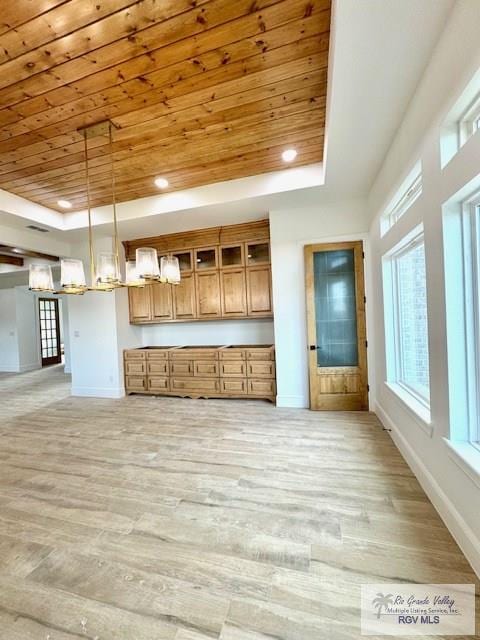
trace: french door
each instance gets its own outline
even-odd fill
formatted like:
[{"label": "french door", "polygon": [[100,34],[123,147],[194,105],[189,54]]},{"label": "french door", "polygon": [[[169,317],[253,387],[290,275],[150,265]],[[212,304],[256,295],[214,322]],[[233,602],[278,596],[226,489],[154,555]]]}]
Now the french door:
[{"label": "french door", "polygon": [[306,285],[310,390],[310,408],[314,410],[368,410],[367,354],[362,241],[338,243],[309,245],[305,247]]},{"label": "french door", "polygon": [[39,298],[39,305],[40,333],[42,366],[46,366],[59,363],[61,362],[60,327],[59,326],[59,308],[58,299],[48,298]]}]

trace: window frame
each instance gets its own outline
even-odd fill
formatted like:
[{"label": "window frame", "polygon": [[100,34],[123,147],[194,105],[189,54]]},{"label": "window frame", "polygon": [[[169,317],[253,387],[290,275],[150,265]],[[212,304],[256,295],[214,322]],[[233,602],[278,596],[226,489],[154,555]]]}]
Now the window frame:
[{"label": "window frame", "polygon": [[[399,277],[398,260],[419,246],[423,246],[425,252],[425,241],[423,225],[419,225],[408,234],[396,245],[384,255],[382,261],[384,296],[385,330],[385,337],[387,385],[393,391],[425,422],[430,424],[430,384],[427,395],[419,388],[405,381],[400,320],[400,296],[401,286]],[[428,327],[428,308],[427,311],[427,326],[428,374],[430,382],[430,357]],[[425,293],[428,299],[428,291],[425,283]]]},{"label": "window frame", "polygon": [[395,196],[390,202],[381,218],[381,236],[383,237],[400,219],[411,207],[421,195],[423,190],[423,178],[421,162],[417,162],[410,172]]},{"label": "window frame", "polygon": [[458,148],[462,147],[468,139],[478,131],[480,130],[480,93],[478,93],[474,100],[462,115],[458,122]]}]

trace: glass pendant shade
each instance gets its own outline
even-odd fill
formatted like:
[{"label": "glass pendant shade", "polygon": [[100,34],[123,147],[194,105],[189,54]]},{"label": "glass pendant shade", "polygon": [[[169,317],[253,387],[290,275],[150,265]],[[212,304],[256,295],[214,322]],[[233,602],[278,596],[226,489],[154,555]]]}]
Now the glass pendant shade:
[{"label": "glass pendant shade", "polygon": [[137,286],[137,287],[145,285],[145,281],[139,274],[136,265],[136,261],[126,261],[126,273],[125,284],[128,286]]},{"label": "glass pendant shade", "polygon": [[52,266],[43,264],[30,264],[29,269],[29,289],[33,291],[54,291],[51,267]]},{"label": "glass pendant shade", "polygon": [[110,285],[118,283],[120,281],[120,277],[116,257],[114,253],[103,252],[98,254],[97,259],[97,284],[106,284]]},{"label": "glass pendant shade", "polygon": [[136,251],[136,262],[137,272],[140,277],[148,279],[159,279],[160,273],[157,250],[153,248],[138,248]]},{"label": "glass pendant shade", "polygon": [[165,256],[161,258],[160,273],[160,279],[166,282],[174,284],[178,284],[181,280],[180,271],[179,261],[177,257],[173,256]]},{"label": "glass pendant shade", "polygon": [[68,258],[61,260],[61,286],[65,293],[81,293],[87,289],[83,264],[81,260]]}]

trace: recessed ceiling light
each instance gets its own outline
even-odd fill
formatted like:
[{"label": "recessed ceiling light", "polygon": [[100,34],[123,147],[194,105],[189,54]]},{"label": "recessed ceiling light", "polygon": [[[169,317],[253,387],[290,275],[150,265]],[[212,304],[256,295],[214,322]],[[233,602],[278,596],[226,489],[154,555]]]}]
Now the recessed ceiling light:
[{"label": "recessed ceiling light", "polygon": [[57,203],[58,205],[63,208],[68,209],[72,208],[72,204],[70,201],[61,199],[57,201]]},{"label": "recessed ceiling light", "polygon": [[163,177],[157,177],[154,182],[155,182],[155,184],[158,188],[163,189],[167,188],[169,185],[169,183],[167,179]]},{"label": "recessed ceiling light", "polygon": [[291,162],[294,161],[297,155],[297,151],[294,149],[288,149],[284,151],[283,150],[282,157],[283,161],[287,162]]}]

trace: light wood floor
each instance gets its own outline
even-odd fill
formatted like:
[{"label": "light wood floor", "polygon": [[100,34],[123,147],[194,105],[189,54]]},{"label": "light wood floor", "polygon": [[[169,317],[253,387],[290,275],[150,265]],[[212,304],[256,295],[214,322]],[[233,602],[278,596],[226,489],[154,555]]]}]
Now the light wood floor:
[{"label": "light wood floor", "polygon": [[358,607],[361,582],[474,583],[473,572],[394,446],[373,414],[322,414],[301,410],[277,409],[267,402],[196,400],[132,396],[121,400],[69,398],[69,381],[58,367],[17,376],[0,375],[0,639],[5,640],[211,640],[330,640],[360,638]]}]

